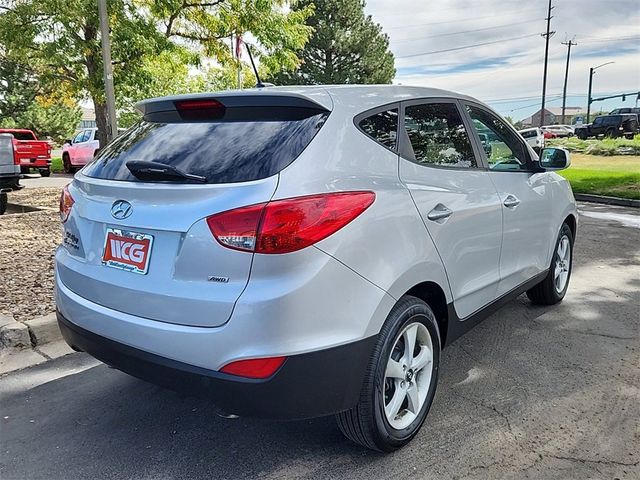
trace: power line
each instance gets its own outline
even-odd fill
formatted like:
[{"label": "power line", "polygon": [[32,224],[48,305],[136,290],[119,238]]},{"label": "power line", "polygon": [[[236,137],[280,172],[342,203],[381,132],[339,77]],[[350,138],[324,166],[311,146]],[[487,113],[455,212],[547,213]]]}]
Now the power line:
[{"label": "power line", "polygon": [[529,12],[536,9],[526,9],[498,15],[478,16],[474,17],[458,19],[446,21],[424,23],[409,25],[397,25],[388,27],[384,27],[385,30],[396,29],[402,29],[418,27],[436,25],[440,25],[454,23],[458,23],[493,18],[501,18],[509,16],[518,15]]},{"label": "power line", "polygon": [[430,35],[422,37],[417,37],[409,39],[396,41],[391,42],[395,44],[402,43],[414,42],[418,40],[439,37],[450,36],[469,33],[478,32],[503,28],[532,23],[538,22],[538,19],[520,22],[512,23],[489,27],[485,27],[477,29],[444,33]]},{"label": "power line", "polygon": [[488,45],[528,38],[535,36],[538,36],[538,32],[533,34],[530,34],[521,36],[480,43],[458,47],[440,50],[419,53],[401,56],[397,56],[398,59],[409,58],[449,52],[456,51]]}]

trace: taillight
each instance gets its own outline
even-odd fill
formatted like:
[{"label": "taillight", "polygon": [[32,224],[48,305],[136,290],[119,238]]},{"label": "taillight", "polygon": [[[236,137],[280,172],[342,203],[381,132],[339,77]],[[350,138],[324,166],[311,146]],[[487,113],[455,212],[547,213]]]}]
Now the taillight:
[{"label": "taillight", "polygon": [[207,218],[207,222],[212,233],[221,245],[232,249],[267,254],[290,253],[312,245],[334,233],[352,221],[367,209],[375,199],[375,193],[367,191],[360,192],[343,192],[306,196],[274,201],[240,208],[220,213]]},{"label": "taillight", "polygon": [[281,356],[279,357],[261,358],[236,361],[225,365],[220,371],[227,374],[239,376],[247,378],[262,379],[272,376],[282,365],[286,359],[286,357]]},{"label": "taillight", "polygon": [[71,212],[72,207],[74,203],[74,200],[69,191],[67,186],[65,186],[62,192],[60,199],[60,218],[62,223],[66,222]]}]

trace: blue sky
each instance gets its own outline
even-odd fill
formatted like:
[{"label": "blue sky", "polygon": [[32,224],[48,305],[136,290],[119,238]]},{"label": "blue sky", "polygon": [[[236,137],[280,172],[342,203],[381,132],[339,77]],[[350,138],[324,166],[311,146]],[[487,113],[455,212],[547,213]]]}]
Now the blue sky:
[{"label": "blue sky", "polygon": [[[394,83],[438,87],[468,94],[488,103],[502,114],[521,120],[540,108],[544,51],[544,39],[539,35],[545,31],[547,0],[533,0],[526,2],[515,0],[368,0],[366,10],[389,36],[391,49],[395,55],[397,72]],[[640,90],[640,0],[553,0],[554,8],[551,29],[557,33],[550,39],[547,96],[548,107],[561,106],[567,48],[562,42],[573,38],[579,45],[572,47],[567,106],[586,106],[589,68],[611,61],[616,62],[597,70],[593,82],[594,97]],[[592,109],[607,111],[620,106],[635,106],[634,95],[623,102],[619,99],[594,103]]]}]

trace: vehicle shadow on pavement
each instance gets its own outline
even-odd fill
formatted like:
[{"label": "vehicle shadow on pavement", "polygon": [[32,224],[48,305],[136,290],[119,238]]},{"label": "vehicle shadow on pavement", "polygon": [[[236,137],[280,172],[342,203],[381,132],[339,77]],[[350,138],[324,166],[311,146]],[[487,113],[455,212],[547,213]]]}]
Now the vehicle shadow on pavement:
[{"label": "vehicle shadow on pavement", "polygon": [[[612,309],[610,294],[577,291],[560,306],[549,308],[534,307],[522,296],[444,351],[439,389],[432,411],[418,437],[403,450],[387,456],[365,450],[344,440],[331,417],[297,422],[278,422],[247,419],[223,420],[206,401],[188,398],[143,382],[101,365],[45,383],[21,393],[3,394],[3,410],[10,420],[3,423],[4,478],[300,478],[335,478],[421,475],[429,479],[462,474],[469,476],[477,472],[509,478],[508,472],[535,470],[541,479],[546,468],[571,473],[564,478],[608,472],[606,463],[580,463],[565,458],[616,458],[615,462],[632,464],[638,458],[627,453],[633,443],[632,423],[639,413],[631,395],[610,393],[620,389],[619,378],[610,379],[611,370],[632,364],[638,350],[638,321],[605,323],[603,313]],[[615,308],[629,309],[634,295],[624,296],[638,287],[635,279],[616,286],[622,294]],[[592,313],[575,309],[588,297]],[[598,446],[598,437],[619,435]],[[599,425],[593,425],[596,410],[603,414]],[[629,468],[612,463],[612,469]],[[613,329],[618,333],[612,337],[607,333]],[[74,355],[62,360],[72,363]],[[614,402],[615,412],[607,413]],[[51,363],[36,368],[46,370]]]},{"label": "vehicle shadow on pavement", "polygon": [[[37,479],[114,478],[246,479],[263,478],[445,478],[640,478],[635,428],[640,414],[639,344],[640,266],[631,249],[640,241],[638,232],[608,226],[596,229],[586,226],[576,245],[576,264],[568,295],[560,305],[537,308],[522,295],[443,351],[438,391],[431,411],[419,435],[403,450],[387,456],[356,447],[341,436],[332,417],[296,422],[220,419],[206,401],[188,398],[143,382],[102,365],[80,371],[88,356],[77,353],[30,369],[28,374],[42,381],[17,380],[24,372],[2,380],[0,395],[2,409],[0,477]],[[606,230],[607,248],[602,248],[601,239]]]}]

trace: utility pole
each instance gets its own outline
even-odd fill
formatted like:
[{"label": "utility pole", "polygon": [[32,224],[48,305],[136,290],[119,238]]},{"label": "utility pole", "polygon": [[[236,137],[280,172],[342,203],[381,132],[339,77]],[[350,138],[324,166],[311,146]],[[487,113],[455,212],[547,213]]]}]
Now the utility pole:
[{"label": "utility pole", "polygon": [[105,90],[106,98],[107,120],[108,121],[106,135],[107,143],[116,137],[118,132],[117,127],[117,120],[114,89],[111,55],[108,18],[107,13],[107,7],[106,0],[98,0],[98,5],[101,35]]},{"label": "utility pole", "polygon": [[572,45],[578,45],[572,39],[567,42],[562,42],[563,45],[567,45],[568,47],[566,66],[564,83],[563,92],[562,115],[562,124],[566,124],[565,114],[566,106],[567,84],[568,82],[569,66],[571,49]]},{"label": "utility pole", "polygon": [[546,86],[547,82],[548,59],[549,47],[549,42],[550,38],[555,32],[550,32],[550,25],[552,17],[551,12],[554,7],[552,5],[552,0],[549,0],[548,7],[548,14],[546,18],[547,24],[546,34],[542,34],[543,37],[545,37],[545,56],[544,60],[543,83],[542,95],[541,110],[540,120],[539,125],[540,127],[544,125],[545,115]]}]

